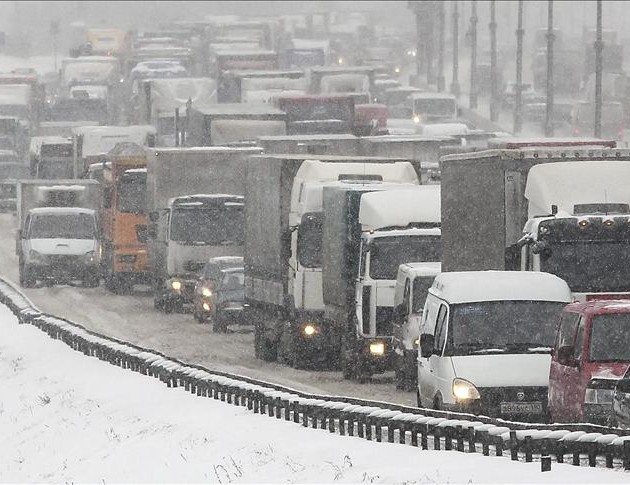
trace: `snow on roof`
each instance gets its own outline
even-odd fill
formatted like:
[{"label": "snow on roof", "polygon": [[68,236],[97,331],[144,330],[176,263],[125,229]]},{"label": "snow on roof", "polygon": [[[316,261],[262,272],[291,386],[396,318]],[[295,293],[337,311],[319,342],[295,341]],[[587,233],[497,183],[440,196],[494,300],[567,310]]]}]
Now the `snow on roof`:
[{"label": "snow on roof", "polygon": [[359,221],[364,229],[377,229],[387,227],[405,227],[413,223],[434,223],[438,225],[441,221],[440,198],[440,185],[420,185],[419,186],[381,191],[364,194],[361,198]]},{"label": "snow on roof", "polygon": [[281,115],[286,116],[285,112],[267,103],[222,103],[220,104],[192,107],[196,110],[205,115],[232,115],[236,116],[265,115]]},{"label": "snow on roof", "polygon": [[550,214],[552,205],[557,205],[559,213],[574,214],[574,205],[593,203],[623,203],[630,204],[630,161],[597,161],[566,162],[548,163],[536,165],[530,169],[525,190],[525,196],[529,202],[528,214],[530,218],[537,215]]},{"label": "snow on roof", "polygon": [[452,304],[491,301],[521,301],[526,300],[560,302],[568,303],[572,301],[571,291],[565,281],[554,275],[542,272],[522,271],[469,271],[465,272],[443,272],[436,276],[435,280],[429,292],[434,295]]},{"label": "snow on roof", "polygon": [[87,214],[91,215],[95,214],[96,210],[79,207],[40,207],[36,208],[30,209],[30,212],[36,215],[41,214],[69,214],[67,213],[76,214]]},{"label": "snow on roof", "polygon": [[277,140],[288,141],[302,141],[306,142],[310,141],[345,140],[358,140],[357,136],[350,134],[313,134],[311,135],[286,135],[266,136],[262,136],[258,137],[258,140],[263,141],[273,141]]},{"label": "snow on roof", "polygon": [[437,123],[433,124],[422,125],[422,134],[426,136],[438,136],[461,135],[466,135],[470,133],[470,131],[466,124],[462,123]]},{"label": "snow on roof", "polygon": [[151,94],[154,105],[158,110],[173,110],[178,107],[184,106],[190,98],[194,104],[214,102],[216,95],[216,81],[208,78],[174,78],[172,79],[151,79]]},{"label": "snow on roof", "polygon": [[420,277],[435,276],[441,272],[441,262],[412,262],[403,264],[399,267],[399,271],[408,275],[413,278]]},{"label": "snow on roof", "polygon": [[33,136],[30,140],[30,151],[34,153],[38,151],[39,147],[45,144],[52,144],[57,145],[61,144],[65,145],[72,144],[72,139],[67,137],[53,136]]},{"label": "snow on roof", "polygon": [[445,93],[427,92],[420,92],[411,94],[412,99],[450,99],[456,102],[456,97],[453,95]]},{"label": "snow on roof", "polygon": [[47,186],[42,186],[38,187],[39,192],[62,191],[81,192],[85,190],[85,186],[77,185],[51,185]]}]

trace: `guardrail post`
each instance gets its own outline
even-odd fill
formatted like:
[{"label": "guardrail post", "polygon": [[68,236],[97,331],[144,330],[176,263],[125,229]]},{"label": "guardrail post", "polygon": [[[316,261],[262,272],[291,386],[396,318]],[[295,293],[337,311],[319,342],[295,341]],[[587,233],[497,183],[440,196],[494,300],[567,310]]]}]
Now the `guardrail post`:
[{"label": "guardrail post", "polygon": [[495,440],[495,455],[498,456],[503,456],[503,440],[501,436],[497,436]]},{"label": "guardrail post", "polygon": [[524,440],[523,446],[525,454],[525,461],[528,463],[532,462],[533,458],[532,447],[533,447],[532,438],[531,436],[526,436]]},{"label": "guardrail post", "polygon": [[293,422],[295,423],[299,423],[299,419],[300,415],[299,410],[299,403],[298,401],[294,401],[290,404],[292,404],[293,414]]},{"label": "guardrail post", "polygon": [[434,427],[433,431],[434,441],[434,449],[436,450],[440,450],[441,448],[440,435],[440,428]]},{"label": "guardrail post", "polygon": [[[421,443],[421,449],[423,450],[427,450],[428,448],[428,440],[429,428],[428,424],[424,423],[420,425]],[[417,446],[417,431],[412,437],[412,439],[414,435],[416,438],[416,442],[415,446]]]},{"label": "guardrail post", "polygon": [[346,413],[342,411],[339,415],[339,419],[338,423],[339,433],[342,436],[344,436],[346,432],[345,427],[345,425]]},{"label": "guardrail post", "polygon": [[630,470],[630,441],[627,440],[623,442],[622,456],[623,466],[624,470]]},{"label": "guardrail post", "polygon": [[518,461],[518,442],[516,436],[516,431],[512,430],[509,432],[510,440],[510,446],[511,460],[514,461]]},{"label": "guardrail post", "polygon": [[489,456],[489,435],[488,431],[480,431],[479,434],[480,439],[482,446],[482,452],[483,456]]},{"label": "guardrail post", "polygon": [[[387,428],[387,439],[389,443],[394,443],[395,436],[395,427],[391,419],[388,421]],[[400,432],[400,428],[398,428],[399,430],[399,434]]]},{"label": "guardrail post", "polygon": [[474,453],[476,452],[475,431],[474,427],[469,425],[468,430],[468,452],[470,453]]},{"label": "guardrail post", "polygon": [[285,421],[290,421],[291,419],[291,406],[289,401],[288,399],[282,401],[282,406],[284,410],[284,415]]},{"label": "guardrail post", "polygon": [[614,447],[612,444],[608,444],[605,448],[606,469],[607,468],[613,468]]},{"label": "guardrail post", "polygon": [[464,437],[463,426],[461,425],[457,425],[456,428],[457,450],[459,452],[464,452],[465,448],[464,447]]},{"label": "guardrail post", "polygon": [[363,420],[361,416],[357,416],[357,436],[360,438],[364,438],[364,429]]},{"label": "guardrail post", "polygon": [[556,459],[557,463],[564,463],[565,446],[564,442],[557,442],[556,445]]},{"label": "guardrail post", "polygon": [[551,457],[549,453],[549,442],[547,439],[543,439],[541,443],[541,472],[551,471]]},{"label": "guardrail post", "polygon": [[371,441],[372,439],[372,423],[369,417],[366,417],[364,421],[365,433],[365,437],[366,439]]},{"label": "guardrail post", "polygon": [[577,442],[573,442],[572,463],[573,466],[579,466],[580,464],[580,459],[581,447],[579,443]]},{"label": "guardrail post", "polygon": [[275,415],[276,419],[281,419],[282,415],[282,401],[278,396],[275,400]]},{"label": "guardrail post", "polygon": [[407,428],[406,423],[401,421],[400,423],[399,421],[399,444],[406,444],[406,430]]},{"label": "guardrail post", "polygon": [[302,420],[302,426],[304,427],[308,427],[308,416],[307,407],[302,405],[301,404]]},{"label": "guardrail post", "polygon": [[330,433],[335,433],[336,429],[335,422],[335,417],[333,413],[335,412],[331,411],[330,410],[330,414],[328,416],[328,429]]}]

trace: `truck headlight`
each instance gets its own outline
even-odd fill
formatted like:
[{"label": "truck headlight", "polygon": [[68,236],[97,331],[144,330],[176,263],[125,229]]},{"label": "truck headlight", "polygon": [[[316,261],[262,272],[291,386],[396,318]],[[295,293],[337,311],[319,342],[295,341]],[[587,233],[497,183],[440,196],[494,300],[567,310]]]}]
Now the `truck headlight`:
[{"label": "truck headlight", "polygon": [[616,380],[608,379],[592,379],[588,384],[586,389],[584,401],[585,404],[612,404]]},{"label": "truck headlight", "polygon": [[205,287],[202,290],[202,296],[207,297],[208,297],[212,296],[212,292],[209,288]]},{"label": "truck headlight", "polygon": [[385,354],[385,344],[382,342],[374,342],[370,343],[369,348],[370,354],[374,355],[381,356]]},{"label": "truck headlight", "polygon": [[306,323],[303,327],[302,331],[305,336],[312,336],[317,333],[317,327],[316,325],[311,323]]},{"label": "truck headlight", "polygon": [[476,399],[480,399],[480,395],[477,389],[473,384],[466,380],[458,378],[454,378],[452,386],[452,391],[455,398],[459,401],[466,401]]},{"label": "truck headlight", "polygon": [[182,282],[178,280],[173,280],[171,283],[172,290],[179,291],[182,289]]}]

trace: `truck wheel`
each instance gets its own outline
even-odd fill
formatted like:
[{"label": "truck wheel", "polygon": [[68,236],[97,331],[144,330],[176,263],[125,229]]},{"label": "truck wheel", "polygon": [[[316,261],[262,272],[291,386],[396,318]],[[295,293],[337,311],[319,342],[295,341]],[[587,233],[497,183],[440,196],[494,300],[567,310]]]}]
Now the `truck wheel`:
[{"label": "truck wheel", "polygon": [[213,322],[212,329],[214,333],[226,333],[227,331],[227,321],[225,317],[221,313],[217,311],[213,320]]},{"label": "truck wheel", "polygon": [[36,279],[32,272],[27,269],[25,265],[21,264],[19,268],[19,282],[21,287],[26,288],[30,288],[34,287],[36,283]]},{"label": "truck wheel", "polygon": [[98,287],[100,283],[100,277],[99,275],[96,271],[95,273],[87,275],[82,281],[83,281],[83,285],[86,287],[93,288]]},{"label": "truck wheel", "polygon": [[255,356],[260,359],[268,362],[277,360],[277,344],[270,342],[264,335],[264,329],[261,324],[255,323],[254,338]]}]

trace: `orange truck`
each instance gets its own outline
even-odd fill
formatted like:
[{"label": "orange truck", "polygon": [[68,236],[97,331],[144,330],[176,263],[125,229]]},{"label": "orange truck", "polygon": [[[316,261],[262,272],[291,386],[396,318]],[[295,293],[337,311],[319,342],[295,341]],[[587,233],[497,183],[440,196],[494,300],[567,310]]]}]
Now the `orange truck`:
[{"label": "orange truck", "polygon": [[102,268],[106,288],[115,293],[121,294],[128,293],[136,283],[149,283],[150,277],[147,255],[147,231],[148,217],[146,209],[146,170],[147,158],[144,148],[134,143],[124,142],[118,144],[107,154],[103,174],[103,199],[101,211],[102,240],[103,244]]}]

